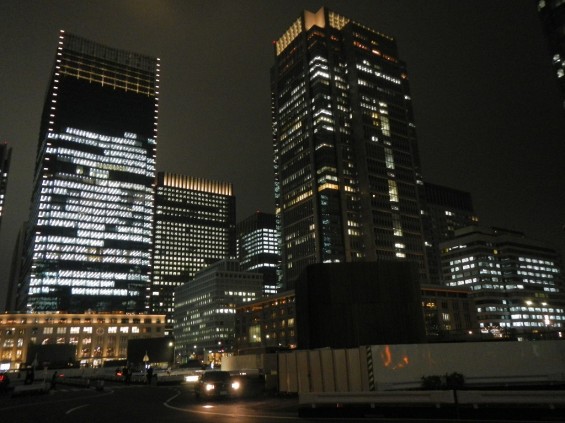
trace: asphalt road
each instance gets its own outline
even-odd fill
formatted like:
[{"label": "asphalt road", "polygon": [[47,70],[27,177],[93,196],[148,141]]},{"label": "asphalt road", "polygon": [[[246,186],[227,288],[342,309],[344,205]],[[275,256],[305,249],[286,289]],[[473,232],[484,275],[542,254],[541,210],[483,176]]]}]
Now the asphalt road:
[{"label": "asphalt road", "polygon": [[5,394],[0,395],[0,422],[5,423],[16,423],[43,422],[47,423],[86,422],[133,422],[137,423],[154,422],[162,423],[175,422],[218,422],[287,422],[291,420],[299,420],[297,410],[297,398],[274,398],[262,396],[253,398],[206,401],[197,401],[194,397],[193,390],[189,385],[159,386],[107,384],[102,391],[92,388],[83,388],[61,385],[47,393],[16,396]]},{"label": "asphalt road", "polygon": [[[211,423],[235,422],[239,423],[318,422],[322,421],[345,422],[361,421],[366,422],[418,422],[422,423],[440,421],[439,416],[425,415],[415,409],[399,410],[399,415],[386,417],[377,413],[371,416],[355,417],[346,410],[333,409],[326,412],[323,417],[315,416],[299,416],[297,397],[277,397],[262,395],[247,398],[209,401],[196,401],[191,385],[157,386],[113,384],[106,384],[102,390],[61,385],[47,393],[12,396],[8,394],[0,394],[0,423],[28,423],[32,422],[51,423],[129,422],[142,423]],[[502,414],[493,419],[481,419],[482,423],[490,421],[515,421],[516,417],[508,410],[502,410]],[[445,423],[461,421],[454,417],[442,416],[440,422]],[[467,416],[466,421],[472,422],[480,420]],[[540,415],[534,421],[547,420]],[[548,421],[564,421],[561,419],[548,419]]]}]

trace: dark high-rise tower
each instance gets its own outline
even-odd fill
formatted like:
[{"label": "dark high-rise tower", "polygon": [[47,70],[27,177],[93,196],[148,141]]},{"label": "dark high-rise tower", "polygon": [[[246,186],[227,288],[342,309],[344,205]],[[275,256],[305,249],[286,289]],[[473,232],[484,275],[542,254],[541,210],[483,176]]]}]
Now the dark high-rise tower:
[{"label": "dark high-rise tower", "polygon": [[236,254],[235,221],[235,198],[232,184],[170,173],[159,172],[157,176],[155,206],[153,273],[150,301],[151,312],[157,314],[166,314],[168,323],[173,324],[173,313],[175,305],[174,289],[192,280],[197,272],[222,259],[234,258]]},{"label": "dark high-rise tower", "polygon": [[17,306],[40,311],[63,310],[70,312],[82,312],[87,309],[110,311],[146,311],[150,277],[151,229],[153,214],[153,186],[155,174],[159,72],[158,59],[109,47],[61,31],[53,69],[41,120],[27,242],[24,280]]},{"label": "dark high-rise tower", "polygon": [[552,65],[560,87],[563,99],[563,107],[565,107],[565,3],[561,0],[536,0],[539,13],[542,23],[542,28],[547,38],[549,51],[551,55]]},{"label": "dark high-rise tower", "polygon": [[8,179],[8,175],[10,163],[11,155],[11,149],[7,143],[0,143],[0,229],[1,227],[2,217],[4,213],[4,205]]},{"label": "dark high-rise tower", "polygon": [[430,282],[434,284],[440,284],[442,279],[441,260],[439,245],[441,242],[452,239],[455,235],[455,230],[469,226],[478,224],[479,220],[475,213],[470,193],[447,187],[426,182],[424,190],[426,207],[425,207],[426,213],[424,219],[428,264],[429,268]]},{"label": "dark high-rise tower", "polygon": [[305,266],[311,263],[367,261],[382,259],[404,260],[417,262],[421,281],[427,281],[427,275],[419,196],[422,181],[406,69],[399,57],[394,39],[323,7],[316,13],[305,11],[275,43],[275,63],[271,73],[275,179],[276,212],[281,229],[283,275],[289,288]]}]

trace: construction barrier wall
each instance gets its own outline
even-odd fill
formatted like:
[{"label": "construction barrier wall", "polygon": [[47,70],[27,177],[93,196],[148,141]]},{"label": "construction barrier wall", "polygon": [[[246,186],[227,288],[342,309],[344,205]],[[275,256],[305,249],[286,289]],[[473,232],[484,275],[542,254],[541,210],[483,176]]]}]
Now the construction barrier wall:
[{"label": "construction barrier wall", "polygon": [[526,341],[522,342],[489,342],[391,345],[377,345],[348,349],[295,350],[290,352],[230,357],[222,363],[222,369],[232,370],[258,368],[272,381],[276,380],[278,390],[283,393],[381,391],[419,388],[424,376],[442,376],[456,372],[463,375],[467,386],[509,386],[523,384],[540,384],[565,383],[565,341]]},{"label": "construction barrier wall", "polygon": [[467,385],[483,386],[494,385],[539,384],[565,383],[565,341],[539,341],[537,342],[508,342],[429,344],[385,345],[370,346],[353,349],[325,349],[279,353],[278,358],[279,391],[290,393],[313,392],[351,392],[420,388],[424,376],[442,376],[456,372],[463,375]]}]

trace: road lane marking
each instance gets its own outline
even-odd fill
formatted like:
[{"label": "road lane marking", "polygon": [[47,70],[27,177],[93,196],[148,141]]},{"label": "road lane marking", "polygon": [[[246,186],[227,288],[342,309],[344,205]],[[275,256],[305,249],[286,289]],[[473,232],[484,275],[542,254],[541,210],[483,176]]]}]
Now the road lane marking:
[{"label": "road lane marking", "polygon": [[249,414],[245,414],[237,413],[238,414],[230,413],[226,413],[206,411],[202,411],[194,410],[183,408],[173,406],[167,403],[168,402],[164,402],[164,406],[168,407],[168,408],[183,412],[190,413],[205,415],[212,415],[228,417],[239,417],[254,418],[258,418],[266,420],[270,419],[285,420],[304,420],[297,416],[270,415]]},{"label": "road lane marking", "polygon": [[75,401],[78,399],[81,399],[81,397],[86,397],[91,398],[94,394],[97,398],[114,394],[114,391],[107,391],[102,394],[97,394],[93,391],[89,391],[85,390],[84,393],[91,393],[88,395],[77,396],[76,398],[66,398],[53,400],[49,399],[54,397],[50,397],[45,401],[39,401],[32,403],[17,404],[4,407],[0,405],[0,411],[31,407],[40,407],[56,403]]},{"label": "road lane marking", "polygon": [[177,389],[174,389],[175,394],[171,397],[167,399],[164,403],[165,404],[169,403],[171,401],[178,396],[181,395],[181,391]]},{"label": "road lane marking", "polygon": [[79,409],[89,406],[89,404],[84,404],[86,405],[83,405],[76,407],[73,408],[68,410],[65,414],[69,414]]}]

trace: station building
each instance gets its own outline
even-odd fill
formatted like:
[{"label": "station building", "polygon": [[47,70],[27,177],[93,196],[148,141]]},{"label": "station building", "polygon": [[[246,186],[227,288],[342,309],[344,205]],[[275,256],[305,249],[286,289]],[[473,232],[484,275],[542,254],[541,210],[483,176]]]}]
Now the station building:
[{"label": "station building", "polygon": [[27,364],[31,364],[35,357],[30,357],[31,346],[62,345],[70,345],[75,346],[75,357],[69,357],[74,364],[96,367],[103,366],[106,361],[126,360],[128,343],[131,339],[155,338],[164,336],[165,326],[165,315],[132,314],[120,313],[98,313],[70,314],[64,313],[0,314],[0,370],[18,369]]}]

